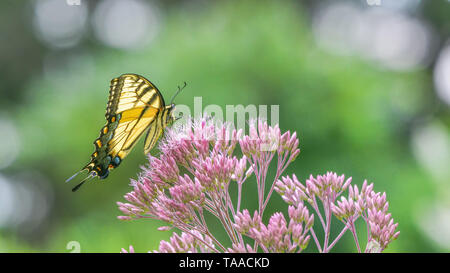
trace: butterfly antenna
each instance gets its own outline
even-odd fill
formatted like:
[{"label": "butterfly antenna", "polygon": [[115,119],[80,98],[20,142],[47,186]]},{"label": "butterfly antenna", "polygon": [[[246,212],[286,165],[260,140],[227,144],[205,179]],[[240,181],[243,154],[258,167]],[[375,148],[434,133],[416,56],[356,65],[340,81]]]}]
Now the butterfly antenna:
[{"label": "butterfly antenna", "polygon": [[175,98],[187,85],[187,84],[185,81],[183,87],[178,86],[178,90],[177,91],[173,96],[171,100],[170,104],[172,104]]},{"label": "butterfly antenna", "polygon": [[95,172],[91,172],[90,175],[85,178],[78,184],[72,189],[72,192],[76,192],[85,182],[93,178],[94,176],[95,178]]}]

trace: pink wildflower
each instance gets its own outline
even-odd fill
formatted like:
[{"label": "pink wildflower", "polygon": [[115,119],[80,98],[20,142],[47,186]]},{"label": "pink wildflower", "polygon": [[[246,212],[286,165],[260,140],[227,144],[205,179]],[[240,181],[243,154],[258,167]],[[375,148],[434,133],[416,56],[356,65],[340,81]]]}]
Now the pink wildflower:
[{"label": "pink wildflower", "polygon": [[[362,218],[367,223],[369,243],[366,248],[367,252],[382,250],[400,234],[396,231],[397,225],[388,211],[387,195],[373,192],[373,184],[368,185],[365,181],[360,191],[356,185],[351,185],[351,179],[330,172],[316,177],[311,176],[302,184],[295,175],[282,177],[282,175],[291,162],[296,159],[300,152],[297,132],[286,132],[282,133],[278,125],[272,126],[261,120],[250,121],[249,135],[244,135],[242,130],[236,130],[226,123],[215,122],[206,118],[201,118],[167,129],[164,137],[159,144],[160,155],[157,157],[149,156],[149,166],[144,168],[137,181],[131,180],[132,191],[123,196],[127,202],[116,202],[123,215],[118,218],[124,220],[132,220],[142,218],[158,219],[166,223],[158,230],[179,229],[181,234],[174,233],[168,241],[161,241],[158,252],[300,252],[307,247],[311,237],[320,252],[329,252],[346,231],[350,230],[354,236],[358,251],[361,251],[355,229],[355,221]],[[280,212],[274,212],[266,225],[262,220],[273,191],[277,191],[288,205],[287,218]],[[252,215],[245,209],[241,210],[244,183],[253,183],[256,189],[257,199],[257,208]],[[208,226],[206,214],[215,218],[221,223],[231,242],[231,248],[218,240]],[[332,215],[344,223],[343,231],[332,241],[330,237]],[[324,242],[320,243],[314,229],[315,218],[321,223],[324,233]],[[237,186],[237,196],[231,199],[229,187],[234,182]],[[267,176],[271,165],[275,166],[274,177]],[[253,240],[253,246],[244,241],[245,236]],[[236,150],[240,150],[243,155],[237,155]],[[348,196],[340,196],[347,191]],[[321,201],[323,209],[318,209]]]}]

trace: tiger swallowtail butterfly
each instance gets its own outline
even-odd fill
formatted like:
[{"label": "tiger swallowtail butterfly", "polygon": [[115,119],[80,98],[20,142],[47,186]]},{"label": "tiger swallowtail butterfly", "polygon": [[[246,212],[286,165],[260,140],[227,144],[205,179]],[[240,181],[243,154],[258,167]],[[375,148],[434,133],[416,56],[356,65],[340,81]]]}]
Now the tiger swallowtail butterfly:
[{"label": "tiger swallowtail butterfly", "polygon": [[172,101],[182,89],[180,86],[171,101],[170,105],[166,105],[162,96],[158,89],[148,79],[136,74],[124,74],[111,80],[109,96],[105,116],[107,121],[100,131],[100,135],[94,142],[95,150],[91,157],[90,162],[66,181],[67,182],[84,170],[88,170],[88,176],[84,179],[72,189],[73,193],[77,190],[88,180],[96,176],[101,179],[105,179],[111,170],[118,167],[124,158],[128,155],[142,135],[147,130],[144,147],[145,154],[149,153],[156,143],[162,134],[166,126],[172,123],[181,117],[175,117],[174,112],[175,106]]}]

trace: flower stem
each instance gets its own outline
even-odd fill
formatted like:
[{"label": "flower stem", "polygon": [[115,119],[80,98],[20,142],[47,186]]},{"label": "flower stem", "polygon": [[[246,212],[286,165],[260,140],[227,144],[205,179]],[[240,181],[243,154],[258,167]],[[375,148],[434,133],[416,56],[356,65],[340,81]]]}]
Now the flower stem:
[{"label": "flower stem", "polygon": [[355,227],[354,222],[353,220],[349,220],[351,221],[350,224],[350,229],[353,235],[355,242],[358,252],[359,253],[361,253],[361,251],[358,239],[356,232],[356,228]]},{"label": "flower stem", "polygon": [[328,252],[329,252],[340,239],[345,233],[348,229],[348,226],[346,225],[342,230],[340,233],[330,245],[329,245],[327,250],[325,251]]},{"label": "flower stem", "polygon": [[310,231],[317,247],[319,252],[322,253],[322,249],[315,233],[313,229],[311,227]]}]

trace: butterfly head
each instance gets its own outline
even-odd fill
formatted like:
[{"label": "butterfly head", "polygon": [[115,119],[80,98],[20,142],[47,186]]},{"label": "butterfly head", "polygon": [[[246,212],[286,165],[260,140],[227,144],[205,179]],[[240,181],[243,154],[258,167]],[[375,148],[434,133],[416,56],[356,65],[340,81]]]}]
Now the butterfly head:
[{"label": "butterfly head", "polygon": [[184,88],[187,85],[185,81],[184,84],[182,87],[178,86],[178,90],[172,97],[170,105],[166,106],[166,109],[167,113],[165,121],[166,125],[169,124],[171,124],[182,117],[183,115],[181,111],[179,116],[175,116],[175,105],[173,102],[175,98]]},{"label": "butterfly head", "polygon": [[181,112],[179,116],[176,116],[175,113],[175,104],[172,103],[171,105],[167,106],[166,107],[165,111],[166,111],[165,115],[165,119],[164,121],[166,125],[170,125],[171,124],[182,117],[183,116]]}]

